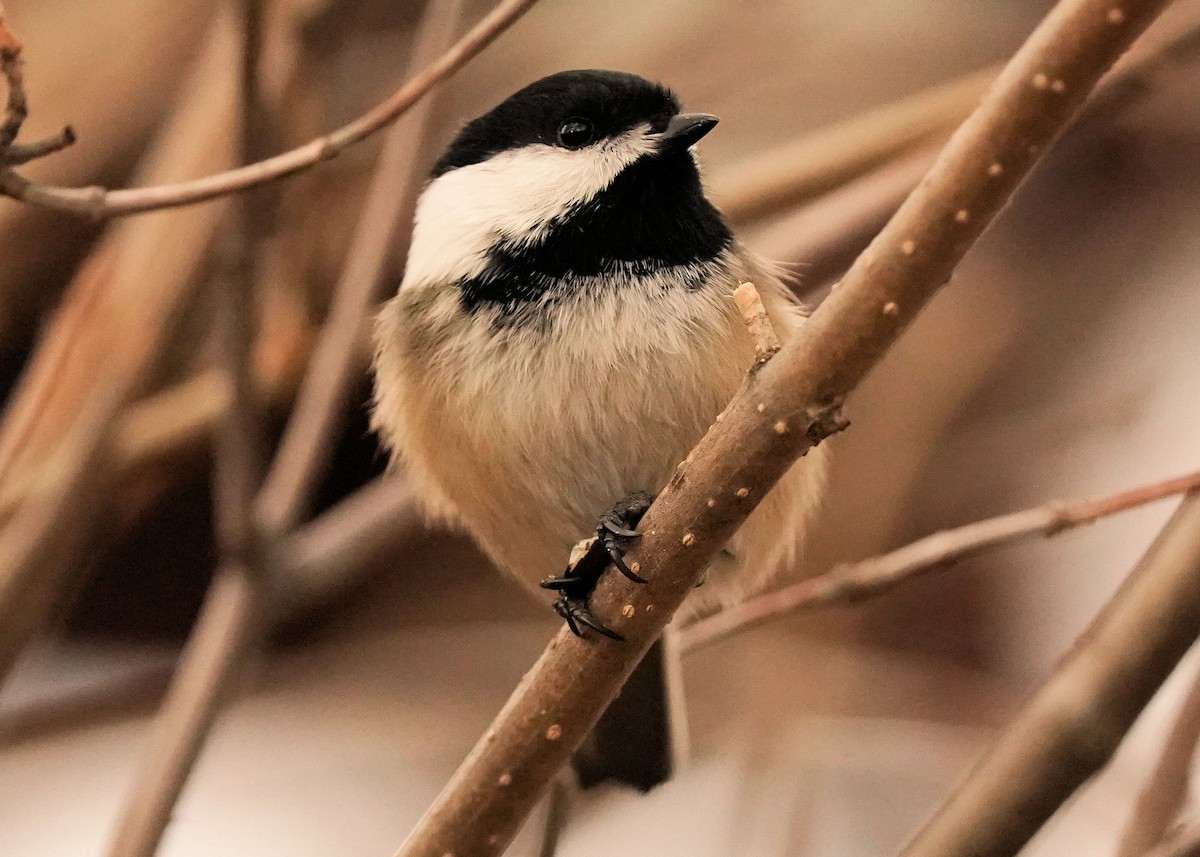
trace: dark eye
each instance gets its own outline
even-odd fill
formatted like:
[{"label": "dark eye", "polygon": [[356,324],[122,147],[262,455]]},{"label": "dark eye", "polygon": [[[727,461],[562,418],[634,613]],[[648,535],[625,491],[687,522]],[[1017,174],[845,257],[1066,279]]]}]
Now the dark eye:
[{"label": "dark eye", "polygon": [[559,127],[557,135],[559,144],[568,149],[577,149],[587,145],[593,141],[594,135],[594,129],[592,123],[587,119],[576,117],[567,120]]}]

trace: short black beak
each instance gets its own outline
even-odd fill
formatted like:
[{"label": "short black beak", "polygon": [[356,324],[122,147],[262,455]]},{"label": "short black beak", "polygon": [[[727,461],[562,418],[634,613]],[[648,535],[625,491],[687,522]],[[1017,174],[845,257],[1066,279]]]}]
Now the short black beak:
[{"label": "short black beak", "polygon": [[659,141],[659,148],[663,151],[682,151],[692,146],[708,133],[719,121],[717,117],[709,114],[697,113],[676,114],[670,119]]}]

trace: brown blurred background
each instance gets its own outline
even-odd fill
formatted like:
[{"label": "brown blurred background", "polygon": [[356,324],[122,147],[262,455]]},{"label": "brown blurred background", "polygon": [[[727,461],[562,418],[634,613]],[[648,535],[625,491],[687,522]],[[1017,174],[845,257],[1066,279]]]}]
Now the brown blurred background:
[{"label": "brown blurred background", "polygon": [[[935,530],[1057,499],[1104,494],[1197,468],[1200,419],[1200,51],[1180,52],[1088,111],[1058,143],[927,312],[851,400],[852,429],[837,438],[832,486],[803,574],[898,546]],[[904,841],[1115,589],[1172,509],[1164,502],[1058,537],[987,554],[858,606],[781,620],[688,655],[684,665],[694,758],[678,778],[645,797],[607,789],[571,801],[558,855],[884,855]],[[164,856],[391,854],[557,627],[557,621],[455,535],[409,527],[352,581],[292,612],[244,673],[188,784],[160,850]],[[569,67],[623,68],[669,83],[686,106],[722,117],[701,151],[714,187],[761,152],[1008,57],[1053,4],[1039,0],[916,0],[904,3],[545,0],[442,90],[424,159],[429,163],[456,126],[541,74]],[[186,636],[213,570],[210,455],[200,435],[142,462],[92,511],[54,622],[23,654],[0,699],[0,853],[8,857],[101,853],[141,755],[162,674]],[[28,171],[59,183],[121,186],[220,170],[232,144],[234,56],[211,4],[194,0],[6,0],[9,23],[24,39],[33,138],[70,120],[81,142]],[[226,202],[210,203],[165,224],[174,250],[136,263],[103,251],[103,242],[136,221],[105,226],[0,200],[0,393],[12,399],[68,283],[110,264],[129,282],[88,325],[87,349],[123,351],[153,323],[163,339],[137,398],[170,389],[213,361],[205,335],[211,313],[212,234]],[[262,372],[274,383],[272,425],[277,431],[342,264],[381,138],[377,137],[273,192],[277,228],[264,259]],[[280,145],[295,145],[364,111],[403,79],[420,2],[281,2],[302,37],[269,47],[267,92]],[[1035,854],[1113,854],[1196,668],[1192,657],[1157,699],[1111,765],[1029,848]],[[326,510],[381,473],[383,461],[366,425],[364,373],[316,506]],[[788,229],[760,220],[742,227],[751,244],[787,257]],[[49,408],[35,430],[49,459],[66,431]],[[1160,26],[1200,25],[1200,3],[1180,1]],[[536,854],[538,816],[511,853]],[[117,372],[106,364],[73,395]],[[489,5],[473,0],[466,15],[473,22]],[[190,126],[179,116],[185,100],[197,114]],[[827,282],[804,281],[814,297]]]}]

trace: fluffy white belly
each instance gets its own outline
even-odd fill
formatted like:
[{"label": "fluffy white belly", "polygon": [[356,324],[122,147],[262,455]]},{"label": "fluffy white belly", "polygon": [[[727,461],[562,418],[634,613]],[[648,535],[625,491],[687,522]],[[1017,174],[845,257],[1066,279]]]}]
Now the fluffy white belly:
[{"label": "fluffy white belly", "polygon": [[[729,294],[747,272],[726,271],[720,281],[689,292],[676,287],[666,302],[660,289],[637,287],[602,294],[578,293],[571,311],[554,314],[554,324],[497,326],[489,313],[464,314],[453,287],[432,285],[403,290],[386,307],[378,320],[376,370],[381,378],[374,422],[401,457],[431,513],[462,523],[497,563],[534,587],[541,578],[562,572],[572,545],[591,534],[601,513],[633,491],[657,492],[735,392],[753,358],[753,346]],[[821,468],[811,454],[768,497],[731,546],[735,555],[715,563],[711,585],[698,591],[712,600],[751,586],[794,552],[806,514],[819,492]],[[784,336],[799,319],[773,279],[759,286]],[[748,554],[738,550],[738,540],[756,548]]]}]

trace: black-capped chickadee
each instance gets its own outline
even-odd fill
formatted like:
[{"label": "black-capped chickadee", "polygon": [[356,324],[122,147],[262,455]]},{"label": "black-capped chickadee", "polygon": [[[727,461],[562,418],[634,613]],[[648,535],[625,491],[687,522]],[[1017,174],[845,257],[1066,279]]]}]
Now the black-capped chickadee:
[{"label": "black-capped chickadee", "polygon": [[[375,426],[401,460],[430,514],[463,525],[494,561],[540,593],[547,577],[557,608],[577,632],[613,633],[586,609],[590,588],[611,558],[618,560],[642,511],[737,390],[754,359],[754,345],[731,295],[745,280],[756,284],[778,334],[784,339],[803,322],[803,312],[772,267],[746,250],[704,194],[692,146],[718,122],[712,115],[683,113],[670,90],[635,75],[586,69],[550,75],[521,90],[462,129],[437,163],[418,203],[407,265],[398,293],[383,309],[375,325]],[[822,446],[797,463],[762,502],[710,568],[706,584],[689,597],[684,609],[695,613],[762,588],[777,570],[792,566],[808,519],[822,491],[825,452]],[[573,546],[598,529],[600,537],[578,570],[562,574]]]}]

